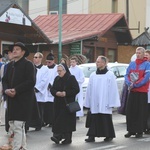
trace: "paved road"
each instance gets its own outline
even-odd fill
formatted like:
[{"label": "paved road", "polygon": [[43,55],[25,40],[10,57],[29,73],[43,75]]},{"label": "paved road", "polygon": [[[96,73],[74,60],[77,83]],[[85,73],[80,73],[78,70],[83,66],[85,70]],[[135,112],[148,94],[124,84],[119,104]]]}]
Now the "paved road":
[{"label": "paved road", "polygon": [[[108,143],[103,141],[104,138],[96,138],[96,141],[93,143],[87,143],[83,140],[86,138],[86,134],[87,130],[84,125],[85,121],[85,117],[83,117],[79,120],[77,122],[77,130],[73,135],[73,143],[69,145],[57,145],[53,143],[50,139],[52,135],[51,128],[49,127],[45,127],[40,131],[34,131],[33,127],[30,130],[27,134],[27,138],[28,146],[29,150],[67,150],[65,149],[72,150],[150,150],[150,135],[144,135],[144,137],[139,139],[133,137],[131,138],[124,138],[124,135],[126,132],[125,116],[120,115],[115,112],[113,115],[113,119],[114,125],[116,132],[116,137],[112,142],[108,142]],[[6,143],[7,135],[5,131],[4,130],[4,126],[0,126],[0,145]]]}]

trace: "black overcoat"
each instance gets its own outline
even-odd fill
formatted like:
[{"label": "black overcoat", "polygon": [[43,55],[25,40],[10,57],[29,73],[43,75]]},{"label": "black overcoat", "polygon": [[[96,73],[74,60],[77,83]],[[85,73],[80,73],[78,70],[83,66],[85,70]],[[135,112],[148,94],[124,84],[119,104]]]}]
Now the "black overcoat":
[{"label": "black overcoat", "polygon": [[[15,62],[11,62],[9,63],[5,74],[2,80],[3,86],[3,90],[14,88],[16,91],[16,95],[12,98],[8,96],[7,98],[8,118],[9,121],[13,120],[22,121],[26,121],[31,120],[33,114],[32,110],[33,110],[37,109],[36,105],[36,101],[34,92],[35,78],[35,69],[33,65],[30,61],[23,57],[19,61]],[[33,116],[38,118],[38,114],[34,113],[35,114],[37,115]]]},{"label": "black overcoat", "polygon": [[71,132],[76,130],[76,113],[69,113],[67,109],[65,99],[62,97],[60,97],[56,96],[56,92],[61,91],[65,91],[66,93],[66,99],[67,103],[75,101],[75,97],[76,95],[79,91],[79,87],[78,83],[73,75],[67,73],[63,76],[65,77],[61,77],[57,76],[54,81],[53,85],[51,89],[51,92],[54,97],[54,109],[53,122],[52,131],[55,133],[66,133]]}]

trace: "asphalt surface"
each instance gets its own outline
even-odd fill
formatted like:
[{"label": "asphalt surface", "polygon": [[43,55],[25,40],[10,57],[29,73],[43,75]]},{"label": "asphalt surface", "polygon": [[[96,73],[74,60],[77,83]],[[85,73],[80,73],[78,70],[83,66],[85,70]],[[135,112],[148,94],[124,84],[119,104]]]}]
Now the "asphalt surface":
[{"label": "asphalt surface", "polygon": [[[95,142],[89,143],[87,143],[84,141],[86,137],[87,130],[88,130],[85,126],[85,122],[86,116],[83,117],[78,120],[77,121],[77,131],[73,133],[73,135],[72,140],[73,140],[72,144],[67,145],[57,144],[56,144],[49,139],[52,135],[51,127],[45,127],[40,131],[36,131],[32,128],[31,127],[27,134],[27,138],[28,150],[77,150],[150,150],[150,135],[144,135],[143,138],[137,138],[133,137],[129,138],[125,138],[123,135],[127,133],[126,128],[126,123],[125,116],[120,115],[115,112],[113,114],[113,118],[114,126],[116,133],[116,138],[112,140],[114,141],[108,142],[104,142],[104,138],[97,138],[96,137]],[[4,129],[4,124],[1,124],[0,129],[0,146],[7,143],[7,134]],[[2,118],[2,121],[4,121],[4,118]]]}]

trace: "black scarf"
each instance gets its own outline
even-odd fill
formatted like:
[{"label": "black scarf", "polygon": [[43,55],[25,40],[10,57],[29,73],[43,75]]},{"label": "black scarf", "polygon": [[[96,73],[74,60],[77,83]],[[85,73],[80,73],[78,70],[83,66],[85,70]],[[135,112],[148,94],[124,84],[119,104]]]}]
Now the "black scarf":
[{"label": "black scarf", "polygon": [[108,70],[106,66],[104,69],[100,70],[97,68],[96,73],[97,74],[106,74]]},{"label": "black scarf", "polygon": [[36,68],[40,69],[43,65],[44,64],[41,64],[37,66],[35,65]]},{"label": "black scarf", "polygon": [[54,64],[50,66],[46,66],[50,69],[54,68],[56,64]]}]

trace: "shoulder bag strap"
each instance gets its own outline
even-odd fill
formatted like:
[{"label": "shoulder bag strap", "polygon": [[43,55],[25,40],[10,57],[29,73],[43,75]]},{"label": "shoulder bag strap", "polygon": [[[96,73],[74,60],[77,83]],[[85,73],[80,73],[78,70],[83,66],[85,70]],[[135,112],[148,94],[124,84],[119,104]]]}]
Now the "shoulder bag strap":
[{"label": "shoulder bag strap", "polygon": [[[66,105],[68,104],[65,96],[64,98]],[[70,76],[67,78],[67,82],[69,80]],[[64,86],[64,91],[66,88],[66,86]]]}]

